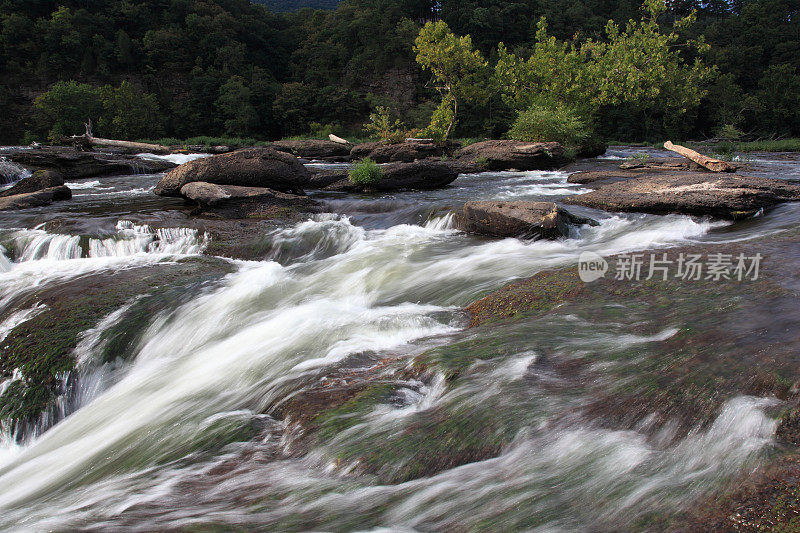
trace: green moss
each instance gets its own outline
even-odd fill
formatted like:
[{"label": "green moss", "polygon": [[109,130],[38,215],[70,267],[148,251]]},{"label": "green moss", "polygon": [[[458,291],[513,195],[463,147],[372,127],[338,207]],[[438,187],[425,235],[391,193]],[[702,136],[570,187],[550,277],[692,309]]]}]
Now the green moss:
[{"label": "green moss", "polygon": [[[166,300],[176,306],[189,287],[217,278],[231,270],[231,266],[224,262],[208,259],[191,259],[172,265],[160,265],[111,273],[107,272],[43,288],[30,296],[27,302],[21,302],[21,307],[30,306],[40,302],[47,306],[46,310],[16,327],[0,345],[0,378],[8,379],[17,368],[24,378],[15,382],[0,398],[0,420],[10,424],[33,422],[61,393],[62,377],[74,369],[76,363],[73,351],[80,338],[80,334],[96,326],[100,320],[137,296],[144,294],[160,294],[162,298],[146,299],[135,304],[124,323],[105,332],[104,339],[108,341],[101,362],[107,362],[121,356],[129,356],[148,322]],[[172,292],[172,297],[162,297]]]}]

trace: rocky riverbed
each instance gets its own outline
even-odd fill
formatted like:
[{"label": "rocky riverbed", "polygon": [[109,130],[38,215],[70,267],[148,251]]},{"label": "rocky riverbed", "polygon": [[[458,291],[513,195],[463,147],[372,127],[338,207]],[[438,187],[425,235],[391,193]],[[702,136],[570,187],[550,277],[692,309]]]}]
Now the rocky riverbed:
[{"label": "rocky riverbed", "polygon": [[[800,163],[795,156],[758,155],[734,174],[702,173],[655,150],[640,168],[618,168],[641,149],[613,147],[602,157],[568,163],[555,146],[497,142],[471,147],[349,147],[297,142],[218,155],[122,157],[165,166],[158,172],[83,176],[39,163],[1,201],[64,186],[72,198],[0,211],[0,487],[0,529],[171,529],[362,530],[380,528],[419,530],[746,530],[755,524],[792,526],[800,509],[796,494],[798,370]],[[387,182],[369,190],[346,186],[347,160],[355,149],[385,157]],[[79,156],[75,168],[90,168],[100,156]]]}]

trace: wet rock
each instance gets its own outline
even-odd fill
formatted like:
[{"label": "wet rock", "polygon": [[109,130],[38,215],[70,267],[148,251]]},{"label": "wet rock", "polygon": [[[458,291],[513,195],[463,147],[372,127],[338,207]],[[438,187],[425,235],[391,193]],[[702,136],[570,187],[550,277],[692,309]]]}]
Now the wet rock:
[{"label": "wet rock", "polygon": [[314,202],[305,196],[295,195],[284,193],[267,188],[259,187],[246,187],[231,185],[221,185],[204,182],[191,182],[181,187],[181,195],[185,198],[198,204],[203,207],[217,207],[223,205],[247,200],[248,201],[266,203],[284,203],[288,205],[313,205]]},{"label": "wet rock", "polygon": [[71,147],[41,147],[36,149],[22,148],[14,150],[4,151],[3,155],[13,162],[20,164],[32,170],[52,170],[61,174],[66,180],[124,174],[141,173],[147,174],[160,172],[176,167],[174,163],[161,160],[145,160],[131,155],[102,152],[84,152]]},{"label": "wet rock", "polygon": [[303,194],[303,187],[309,183],[310,173],[295,156],[268,148],[250,148],[228,153],[191,161],[176,168],[166,174],[155,188],[155,193],[162,196],[181,196],[181,187],[192,182],[204,182],[222,185],[233,185],[247,187],[262,187],[288,193]]},{"label": "wet rock", "polygon": [[444,187],[451,183],[458,177],[458,173],[445,162],[427,161],[419,161],[414,163],[393,163],[383,167],[384,176],[375,186],[376,190],[384,191],[405,190],[434,189]]},{"label": "wet rock", "polygon": [[563,202],[611,211],[640,212],[659,214],[678,213],[699,216],[712,216],[727,219],[737,220],[751,216],[763,209],[784,202],[800,200],[800,186],[781,180],[702,172],[663,173],[641,173],[630,179],[608,183],[589,193],[565,198]]},{"label": "wet rock", "polygon": [[67,186],[63,186],[53,187],[33,192],[13,195],[0,198],[0,211],[22,209],[45,206],[50,204],[54,201],[71,199],[72,195],[71,191]]},{"label": "wet rock", "polygon": [[348,180],[348,175],[346,171],[340,170],[330,170],[316,169],[311,171],[311,176],[309,180],[308,187],[314,189],[322,189],[341,181]]},{"label": "wet rock", "polygon": [[[74,373],[65,384],[61,377],[75,369],[76,362],[74,349],[84,332],[96,326],[101,319],[136,296],[149,294],[136,302],[141,312],[134,308],[127,314],[117,335],[108,335],[102,362],[132,355],[147,326],[160,309],[159,305],[150,306],[147,302],[173,301],[177,304],[187,300],[196,288],[211,280],[215,280],[236,269],[227,261],[205,257],[164,264],[96,273],[38,287],[19,297],[13,305],[0,312],[0,320],[4,320],[15,308],[24,309],[43,304],[45,310],[12,330],[0,343],[0,382],[11,378],[18,369],[23,379],[12,381],[0,399],[0,422],[17,430],[16,439],[23,440],[30,435],[42,413],[53,407],[59,397],[61,406],[69,402],[71,390],[77,392]],[[47,420],[47,426],[57,422],[63,414],[57,410]],[[159,287],[157,294],[150,294],[154,287]]]},{"label": "wet rock", "polygon": [[569,159],[565,154],[563,147],[557,142],[528,142],[508,140],[490,140],[469,145],[456,152],[455,156],[459,159],[479,166],[484,170],[491,171],[515,169],[520,171],[553,169],[568,163]]},{"label": "wet rock", "polygon": [[64,179],[58,172],[50,170],[38,170],[29,177],[22,179],[13,186],[6,190],[0,191],[0,198],[30,193],[54,187],[64,186]]},{"label": "wet rock", "polygon": [[321,140],[313,139],[311,140],[290,140],[278,141],[271,143],[271,147],[278,151],[289,153],[301,158],[343,161],[349,160],[350,156],[350,146],[338,143],[328,140]]},{"label": "wet rock", "polygon": [[352,160],[357,160],[362,159],[369,156],[374,150],[383,145],[383,143],[379,142],[366,142],[368,143],[363,143],[353,146],[350,152],[350,156]]},{"label": "wet rock", "polygon": [[451,155],[460,145],[453,143],[444,144],[429,142],[403,142],[405,143],[387,144],[379,144],[373,148],[370,152],[362,157],[368,157],[379,163],[402,162],[411,162],[431,158],[440,158],[446,155]]},{"label": "wet rock", "polygon": [[464,207],[455,214],[456,227],[466,232],[501,238],[512,237],[553,239],[569,235],[569,224],[591,223],[586,219],[576,217],[551,202],[536,202],[516,201],[512,202],[492,201],[475,201],[466,203]]}]

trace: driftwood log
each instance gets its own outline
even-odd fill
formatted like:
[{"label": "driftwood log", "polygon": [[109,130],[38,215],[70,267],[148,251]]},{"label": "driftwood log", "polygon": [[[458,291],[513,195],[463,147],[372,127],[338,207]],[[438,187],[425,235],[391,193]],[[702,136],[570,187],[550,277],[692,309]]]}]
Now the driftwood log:
[{"label": "driftwood log", "polygon": [[159,154],[167,154],[171,151],[169,147],[161,145],[128,141],[99,138],[92,136],[92,123],[89,119],[85,124],[85,135],[73,135],[72,138],[74,143],[82,145],[95,146],[105,146],[125,149],[137,152],[147,152]]},{"label": "driftwood log", "polygon": [[351,143],[344,139],[333,134],[329,134],[329,140],[336,143],[344,145],[350,145]]},{"label": "driftwood log", "polygon": [[84,134],[80,136],[72,136],[74,140],[82,144],[87,144],[93,146],[104,146],[122,148],[137,152],[148,152],[158,154],[165,154],[170,153],[170,148],[162,145],[109,139],[99,138]]},{"label": "driftwood log", "polygon": [[677,153],[705,168],[713,172],[733,172],[737,170],[738,166],[730,163],[705,156],[695,151],[680,145],[676,145],[669,141],[664,142],[664,148]]}]

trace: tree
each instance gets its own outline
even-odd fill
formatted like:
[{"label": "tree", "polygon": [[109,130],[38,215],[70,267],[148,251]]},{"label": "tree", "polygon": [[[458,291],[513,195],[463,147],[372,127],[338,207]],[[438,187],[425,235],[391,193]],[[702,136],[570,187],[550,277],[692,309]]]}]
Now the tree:
[{"label": "tree", "polygon": [[232,76],[219,88],[219,96],[215,103],[215,106],[224,119],[225,133],[234,136],[243,136],[251,133],[258,127],[258,115],[252,103],[252,93],[245,83],[244,79],[239,76]]},{"label": "tree", "polygon": [[35,99],[34,105],[37,121],[42,129],[47,131],[49,138],[55,140],[61,137],[77,134],[82,134],[84,130],[84,123],[89,119],[96,120],[102,111],[102,107],[98,90],[87,84],[80,84],[73,80],[56,83],[47,91]]},{"label": "tree", "polygon": [[[444,141],[448,138],[458,118],[459,102],[474,100],[486,95],[486,85],[479,83],[481,75],[486,73],[487,63],[479,51],[474,50],[470,36],[457,37],[444,21],[426,23],[415,40],[414,50],[418,64],[433,74],[433,86],[442,96],[442,102],[434,114],[431,133],[439,135]],[[446,129],[441,130],[446,123]]]},{"label": "tree", "polygon": [[160,137],[164,132],[163,123],[164,121],[155,95],[144,93],[127,81],[123,81],[119,87],[105,86],[99,89],[103,111],[98,123],[99,130],[103,135],[113,138],[131,140]]},{"label": "tree", "polygon": [[[588,40],[582,43],[562,43],[547,34],[546,20],[540,20],[533,52],[528,59],[522,59],[508,52],[502,42],[499,46],[495,75],[506,98],[519,112],[535,104],[565,104],[580,112],[584,120],[589,121],[604,113],[621,110],[642,127],[646,138],[658,121],[660,128],[678,123],[684,115],[697,107],[708,92],[707,87],[715,72],[696,55],[691,63],[686,62],[679,51],[679,36],[675,29],[668,33],[661,33],[658,20],[666,8],[663,0],[645,0],[643,7],[645,14],[642,20],[629,20],[624,31],[612,20],[606,24],[606,40]],[[699,53],[708,49],[702,39],[683,43],[683,49]],[[695,22],[694,14],[676,21],[675,28],[683,28]]]}]

